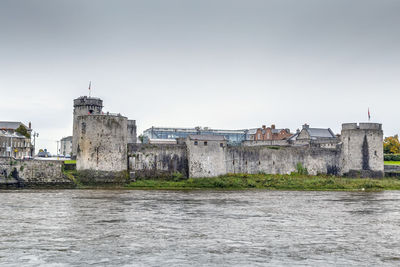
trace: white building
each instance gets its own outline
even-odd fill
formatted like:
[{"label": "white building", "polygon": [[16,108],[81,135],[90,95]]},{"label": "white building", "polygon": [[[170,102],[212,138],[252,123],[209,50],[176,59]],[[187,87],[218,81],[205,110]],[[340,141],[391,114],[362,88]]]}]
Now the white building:
[{"label": "white building", "polygon": [[[31,128],[26,126],[20,122],[14,122],[0,121],[0,156],[13,157],[19,159],[26,157],[32,156],[33,148],[30,137]],[[26,130],[26,136],[16,131],[22,125]]]},{"label": "white building", "polygon": [[65,137],[60,140],[60,145],[59,154],[64,156],[71,156],[72,150],[72,136],[67,136],[69,137]]}]

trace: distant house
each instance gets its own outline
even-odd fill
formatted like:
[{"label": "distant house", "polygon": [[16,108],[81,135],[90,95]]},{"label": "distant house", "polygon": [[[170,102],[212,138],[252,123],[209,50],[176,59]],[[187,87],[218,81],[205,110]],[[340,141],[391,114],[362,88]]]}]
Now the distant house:
[{"label": "distant house", "polygon": [[71,156],[72,150],[72,136],[67,136],[69,137],[65,137],[60,140],[60,155],[67,156]]},{"label": "distant house", "polygon": [[297,130],[296,134],[293,135],[288,139],[289,143],[297,145],[308,144],[318,144],[320,147],[331,148],[335,147],[339,140],[330,128],[312,128],[307,124],[302,125],[302,130]]},{"label": "distant house", "polygon": [[248,129],[246,132],[246,137],[244,141],[253,141],[255,140],[255,136],[257,132],[258,128],[251,128],[253,129]]},{"label": "distant house", "polygon": [[289,129],[288,128],[282,129],[276,129],[275,125],[274,124],[270,126],[272,127],[267,127],[264,125],[260,128],[257,129],[253,140],[257,141],[284,140],[290,138],[292,135]]},{"label": "distant house", "polygon": [[189,143],[193,145],[194,146],[207,146],[211,145],[215,146],[224,147],[227,145],[227,138],[223,137],[225,136],[211,135],[188,135],[187,139]]},{"label": "distant house", "polygon": [[[30,126],[28,127],[20,122],[16,122],[0,121],[0,156],[12,157],[20,159],[26,157],[32,156],[33,148],[31,144],[30,134],[32,130]],[[22,125],[26,130],[26,136],[16,131]]]},{"label": "distant house", "polygon": [[238,130],[232,130],[212,129],[208,127],[199,127],[201,126],[193,128],[182,128],[160,127],[152,127],[148,129],[143,132],[144,143],[149,143],[149,140],[154,139],[171,139],[186,138],[190,135],[209,135],[224,136],[229,144],[239,144],[248,138],[248,130],[244,129]]}]

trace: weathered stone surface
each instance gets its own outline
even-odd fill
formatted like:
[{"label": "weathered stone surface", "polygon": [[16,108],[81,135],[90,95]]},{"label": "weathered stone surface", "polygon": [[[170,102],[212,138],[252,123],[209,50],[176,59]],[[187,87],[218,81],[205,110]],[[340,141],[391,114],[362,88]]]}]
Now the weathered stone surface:
[{"label": "weathered stone surface", "polygon": [[129,181],[128,172],[126,171],[109,171],[89,170],[80,170],[82,171],[77,171],[77,181],[80,183],[87,185],[91,185],[112,184],[123,184],[128,182]]},{"label": "weathered stone surface", "polygon": [[79,136],[78,135],[78,117],[81,116],[87,115],[90,113],[94,115],[97,114],[97,115],[102,114],[103,102],[101,99],[97,98],[93,98],[85,96],[81,96],[73,101],[74,105],[73,116],[73,128],[72,151],[72,158],[76,158],[77,153],[78,141]]},{"label": "weathered stone surface", "polygon": [[340,151],[341,150],[309,147],[270,147],[266,146],[262,147],[258,146],[259,147],[228,147],[225,160],[227,173],[249,173],[253,174],[261,172],[271,174],[289,174],[292,172],[296,172],[298,164],[307,169],[308,173],[312,175],[329,173],[336,174],[339,167],[339,161]]},{"label": "weathered stone surface", "polygon": [[132,178],[141,177],[141,178],[162,177],[170,177],[179,174],[183,177],[188,177],[188,166],[186,149],[186,145],[175,145],[165,144],[161,145],[143,144],[128,144],[129,168]]},{"label": "weathered stone surface", "polygon": [[78,139],[77,156],[76,167],[78,171],[83,170],[90,170],[110,172],[119,172],[127,170],[127,118],[122,116],[112,115],[86,115],[77,117],[77,122],[78,132],[77,130]]},{"label": "weathered stone surface", "polygon": [[8,157],[0,157],[0,184],[17,184],[19,187],[41,185],[65,185],[74,186],[73,182],[63,175],[62,171],[63,161],[43,160],[18,160]]},{"label": "weathered stone surface", "polygon": [[387,172],[400,172],[400,165],[385,165],[384,167],[384,171]]},{"label": "weathered stone surface", "polygon": [[127,123],[127,142],[130,143],[135,144],[137,141],[137,133],[136,120],[128,120]]},{"label": "weathered stone surface", "polygon": [[227,141],[215,141],[211,140],[205,141],[187,140],[186,142],[188,159],[189,173],[189,177],[212,177],[225,174],[227,173],[226,157],[227,147]]},{"label": "weathered stone surface", "polygon": [[361,123],[358,125],[355,123],[342,124],[342,130],[341,139],[342,143],[341,160],[340,164],[341,166],[341,175],[351,176],[360,171],[363,171],[364,175],[372,175],[382,177],[384,176],[383,138],[382,124],[373,123]]}]

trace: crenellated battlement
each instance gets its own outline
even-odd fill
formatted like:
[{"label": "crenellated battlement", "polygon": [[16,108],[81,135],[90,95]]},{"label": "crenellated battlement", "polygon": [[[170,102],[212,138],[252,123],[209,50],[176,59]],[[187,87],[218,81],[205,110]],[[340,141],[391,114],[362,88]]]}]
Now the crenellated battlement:
[{"label": "crenellated battlement", "polygon": [[343,123],[342,126],[342,131],[345,130],[382,130],[382,124],[376,123]]},{"label": "crenellated battlement", "polygon": [[102,100],[99,98],[83,96],[80,97],[74,100],[74,107],[86,106],[90,106],[103,107],[103,100]]}]

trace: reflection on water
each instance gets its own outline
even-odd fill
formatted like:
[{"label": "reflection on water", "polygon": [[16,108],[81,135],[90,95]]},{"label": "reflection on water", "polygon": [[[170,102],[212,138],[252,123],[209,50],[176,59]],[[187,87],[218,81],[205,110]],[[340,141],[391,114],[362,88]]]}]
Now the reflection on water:
[{"label": "reflection on water", "polygon": [[169,266],[241,266],[336,265],[379,265],[400,266],[400,192],[293,192],[271,191],[192,191],[188,192],[162,191],[66,190],[54,191],[0,191],[0,266],[80,266],[84,265],[103,266]]}]

